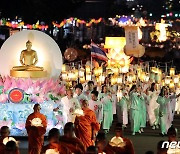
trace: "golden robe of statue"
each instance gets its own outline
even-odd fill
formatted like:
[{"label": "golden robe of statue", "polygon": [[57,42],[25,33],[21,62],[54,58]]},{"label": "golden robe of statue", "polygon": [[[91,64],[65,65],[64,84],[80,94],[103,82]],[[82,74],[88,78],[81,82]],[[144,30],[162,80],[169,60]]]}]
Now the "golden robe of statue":
[{"label": "golden robe of statue", "polygon": [[29,41],[27,41],[26,44],[27,49],[26,49],[21,52],[20,59],[20,64],[21,62],[22,66],[14,66],[10,71],[10,75],[13,77],[30,78],[28,77],[33,78],[39,78],[46,77],[48,72],[44,71],[43,67],[34,66],[36,65],[38,61],[38,57],[36,51],[31,49],[32,47],[32,43]]},{"label": "golden robe of statue", "polygon": [[32,45],[33,44],[29,41],[27,41],[26,44],[27,49],[26,49],[21,52],[20,59],[20,64],[21,62],[22,66],[17,66],[13,67],[13,70],[22,71],[35,71],[35,70],[39,71],[43,71],[43,67],[34,66],[37,64],[38,60],[37,54],[36,51],[35,51],[31,49]]}]

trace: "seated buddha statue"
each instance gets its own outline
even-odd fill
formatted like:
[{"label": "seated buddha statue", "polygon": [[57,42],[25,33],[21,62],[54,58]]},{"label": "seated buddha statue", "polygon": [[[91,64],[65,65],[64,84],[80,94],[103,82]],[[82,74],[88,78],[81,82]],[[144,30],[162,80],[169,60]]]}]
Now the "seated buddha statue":
[{"label": "seated buddha statue", "polygon": [[34,66],[37,64],[38,60],[37,54],[36,51],[31,49],[32,48],[32,44],[29,40],[26,43],[26,47],[28,48],[24,50],[21,52],[20,59],[20,64],[21,62],[22,66],[16,66],[12,68],[12,70],[21,71],[42,71],[44,70],[43,67]]},{"label": "seated buddha statue", "polygon": [[28,40],[26,43],[26,49],[22,51],[21,50],[20,60],[20,64],[21,62],[22,66],[14,66],[10,71],[10,75],[13,77],[26,77],[24,78],[28,77],[37,78],[46,77],[47,73],[48,72],[44,71],[43,67],[40,67],[36,66],[36,65],[38,61],[38,57],[36,51],[31,49],[32,47],[32,43]]}]

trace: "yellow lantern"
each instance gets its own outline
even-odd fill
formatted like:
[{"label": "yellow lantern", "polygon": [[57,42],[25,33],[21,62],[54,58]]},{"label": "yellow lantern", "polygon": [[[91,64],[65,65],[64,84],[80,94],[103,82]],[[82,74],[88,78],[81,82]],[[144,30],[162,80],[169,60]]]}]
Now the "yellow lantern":
[{"label": "yellow lantern", "polygon": [[113,73],[116,75],[118,75],[119,71],[118,68],[112,68]]},{"label": "yellow lantern", "polygon": [[94,75],[97,76],[98,76],[98,69],[96,68],[94,68]]},{"label": "yellow lantern", "polygon": [[171,77],[170,76],[166,76],[165,81],[166,86],[167,85],[170,84],[171,80]]},{"label": "yellow lantern", "polygon": [[140,80],[143,81],[144,81],[146,76],[145,72],[141,72],[140,76]]},{"label": "yellow lantern", "polygon": [[172,81],[170,81],[169,88],[173,89],[174,87],[174,82]]},{"label": "yellow lantern", "polygon": [[103,47],[108,48],[124,48],[124,47],[126,44],[126,38],[124,37],[106,37],[105,40],[105,46]]},{"label": "yellow lantern", "polygon": [[119,65],[122,67],[124,67],[125,63],[125,61],[123,57],[119,62]]},{"label": "yellow lantern", "polygon": [[174,76],[175,74],[175,68],[170,68],[170,76]]},{"label": "yellow lantern", "polygon": [[102,74],[103,73],[103,69],[104,68],[100,67],[98,69],[98,75]]},{"label": "yellow lantern", "polygon": [[62,66],[62,72],[65,72],[66,70],[66,65],[64,63]]},{"label": "yellow lantern", "polygon": [[81,84],[85,83],[85,77],[81,77],[80,79],[80,83],[83,83]]},{"label": "yellow lantern", "polygon": [[162,80],[161,85],[164,86],[165,86],[165,82],[166,81]]},{"label": "yellow lantern", "polygon": [[90,73],[90,66],[86,65],[86,69],[85,67],[86,73]]},{"label": "yellow lantern", "polygon": [[117,76],[112,76],[111,79],[111,85],[115,85],[117,82]]}]

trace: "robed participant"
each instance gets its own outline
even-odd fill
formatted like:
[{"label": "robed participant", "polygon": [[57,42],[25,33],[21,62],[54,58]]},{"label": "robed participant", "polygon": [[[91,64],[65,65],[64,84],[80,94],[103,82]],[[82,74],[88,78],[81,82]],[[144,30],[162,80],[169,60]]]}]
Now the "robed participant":
[{"label": "robed participant", "polygon": [[70,154],[70,151],[65,147],[59,144],[59,140],[60,134],[59,130],[56,128],[52,128],[49,132],[48,137],[48,141],[49,143],[45,146],[43,148],[41,154],[51,153],[58,154],[58,153],[63,154]]},{"label": "robed participant", "polygon": [[27,120],[26,121],[26,125],[25,127],[27,131],[28,137],[28,144],[29,142],[28,148],[29,154],[40,154],[44,141],[44,135],[46,132],[47,123],[45,115],[41,114],[40,111],[41,108],[39,104],[35,104],[33,110],[34,108],[34,112],[28,116]]},{"label": "robed participant", "polygon": [[73,91],[70,89],[69,88],[66,92],[66,96],[61,99],[61,101],[63,105],[63,113],[65,121],[64,121],[65,123],[69,122],[73,122],[74,124],[75,116],[74,114],[73,114],[76,109],[80,109],[81,107],[78,100],[76,99],[78,98],[74,98],[73,95]]},{"label": "robed participant", "polygon": [[60,137],[60,140],[59,145],[67,148],[69,152],[70,151],[71,153],[78,154],[84,154],[85,152],[85,148],[83,144],[75,135],[75,128],[73,123],[71,122],[69,122],[65,124],[64,131],[64,135]]},{"label": "robed participant", "polygon": [[95,112],[97,121],[100,123],[102,122],[103,118],[103,107],[102,102],[98,100],[98,91],[92,91],[91,94],[91,100],[87,101],[89,102],[89,108]]},{"label": "robed participant", "polygon": [[83,100],[82,103],[83,116],[76,117],[75,122],[76,133],[77,137],[81,140],[86,148],[94,144],[94,141],[95,135],[100,129],[100,124],[97,122],[95,113],[91,110],[88,107],[88,102],[85,100]]}]

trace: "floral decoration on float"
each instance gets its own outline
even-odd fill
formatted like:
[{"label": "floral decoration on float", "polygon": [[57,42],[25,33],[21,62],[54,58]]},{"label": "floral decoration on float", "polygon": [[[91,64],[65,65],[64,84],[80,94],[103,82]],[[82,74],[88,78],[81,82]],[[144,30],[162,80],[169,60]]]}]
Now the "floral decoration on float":
[{"label": "floral decoration on float", "polygon": [[19,88],[19,89],[23,90],[24,94],[24,98],[21,103],[43,103],[44,101],[48,101],[53,100],[51,101],[56,101],[60,100],[60,97],[64,95],[65,95],[65,86],[59,84],[59,80],[55,79],[37,80],[32,80],[31,78],[25,79],[21,79],[23,78],[16,79],[8,76],[0,79],[0,103],[5,103],[9,101],[8,97],[9,91],[15,88]]}]

